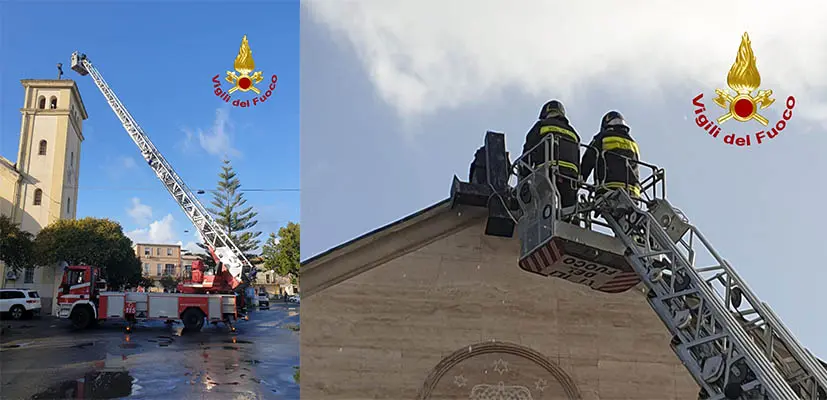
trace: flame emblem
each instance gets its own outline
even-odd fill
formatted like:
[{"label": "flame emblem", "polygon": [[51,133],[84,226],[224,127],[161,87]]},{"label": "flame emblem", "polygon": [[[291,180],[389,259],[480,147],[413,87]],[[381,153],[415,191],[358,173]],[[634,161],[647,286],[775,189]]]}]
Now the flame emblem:
[{"label": "flame emblem", "polygon": [[732,118],[740,122],[744,122],[754,119],[764,126],[768,126],[768,120],[756,112],[760,109],[764,109],[773,104],[775,100],[771,98],[772,90],[759,90],[755,98],[751,95],[760,86],[761,78],[756,65],[756,59],[752,49],[748,33],[744,32],[736,58],[727,76],[727,84],[735,93],[734,97],[725,89],[715,89],[718,97],[714,99],[715,104],[729,111],[717,119],[718,123],[723,123]]},{"label": "flame emblem", "polygon": [[242,42],[238,54],[234,62],[234,66],[235,72],[231,71],[226,72],[227,75],[225,79],[234,86],[226,92],[230,94],[238,90],[243,92],[252,91],[259,95],[260,91],[254,85],[259,83],[263,80],[261,71],[255,71],[255,64],[248,41],[247,36],[243,35]]}]

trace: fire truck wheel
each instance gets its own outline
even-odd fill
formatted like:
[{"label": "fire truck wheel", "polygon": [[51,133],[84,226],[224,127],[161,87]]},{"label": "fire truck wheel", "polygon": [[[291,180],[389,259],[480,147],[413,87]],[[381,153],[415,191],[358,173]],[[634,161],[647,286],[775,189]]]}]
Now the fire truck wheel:
[{"label": "fire truck wheel", "polygon": [[185,330],[195,332],[199,331],[203,326],[204,322],[204,318],[203,314],[200,310],[191,308],[184,311],[181,316],[181,319],[184,325]]},{"label": "fire truck wheel", "polygon": [[72,322],[73,326],[77,329],[86,329],[91,325],[92,321],[92,313],[88,308],[84,307],[77,307],[74,311],[72,317]]}]

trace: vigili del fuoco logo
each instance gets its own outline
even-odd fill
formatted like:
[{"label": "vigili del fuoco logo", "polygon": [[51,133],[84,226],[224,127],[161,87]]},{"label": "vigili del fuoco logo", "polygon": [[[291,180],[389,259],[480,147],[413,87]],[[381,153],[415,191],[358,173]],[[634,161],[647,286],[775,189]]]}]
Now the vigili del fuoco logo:
[{"label": "vigili del fuoco logo", "polygon": [[[231,104],[236,107],[246,108],[258,105],[264,102],[271,97],[276,88],[277,80],[277,75],[273,74],[265,87],[256,87],[264,80],[262,71],[255,71],[255,64],[248,41],[247,36],[243,35],[242,42],[238,54],[234,62],[234,71],[227,71],[225,81],[232,85],[226,92],[222,87],[222,83],[219,78],[220,74],[215,75],[212,79],[215,95],[225,102]],[[233,95],[240,93],[253,92],[255,96],[251,96],[236,98]]]},{"label": "vigili del fuoco logo", "polygon": [[784,130],[792,116],[796,98],[792,96],[787,97],[781,119],[771,125],[769,120],[758,112],[771,106],[776,101],[772,97],[773,91],[760,89],[761,79],[756,63],[756,58],[753,52],[748,34],[744,32],[736,58],[727,76],[727,84],[734,93],[724,89],[715,89],[717,97],[712,100],[716,105],[726,111],[713,121],[706,114],[708,110],[702,101],[704,94],[702,93],[695,97],[692,102],[695,107],[695,124],[713,137],[718,138],[722,131],[721,126],[729,120],[740,122],[756,121],[766,128],[754,133],[740,136],[735,133],[724,134],[722,138],[724,143],[741,147],[761,144],[775,137]]}]

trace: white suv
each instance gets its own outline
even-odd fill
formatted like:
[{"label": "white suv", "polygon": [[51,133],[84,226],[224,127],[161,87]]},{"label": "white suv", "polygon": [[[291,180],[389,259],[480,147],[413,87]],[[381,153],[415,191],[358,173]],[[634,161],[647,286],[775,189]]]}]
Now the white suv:
[{"label": "white suv", "polygon": [[41,300],[37,290],[21,289],[0,289],[0,313],[8,314],[12,319],[17,320],[34,315],[40,314],[41,308]]}]

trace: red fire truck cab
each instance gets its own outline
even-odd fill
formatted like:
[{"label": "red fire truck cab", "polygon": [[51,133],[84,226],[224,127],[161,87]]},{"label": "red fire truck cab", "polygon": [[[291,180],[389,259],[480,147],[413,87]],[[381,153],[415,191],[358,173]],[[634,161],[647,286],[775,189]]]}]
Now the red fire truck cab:
[{"label": "red fire truck cab", "polygon": [[237,320],[236,299],[235,294],[198,294],[107,291],[106,281],[102,279],[100,268],[91,266],[69,266],[64,268],[60,290],[57,298],[60,318],[70,319],[75,328],[84,329],[104,320],[124,320],[128,322],[127,330],[131,330],[137,322],[149,320],[163,320],[167,322],[181,322],[187,331],[199,331],[206,321],[214,324],[223,323],[234,331],[233,323]]}]

